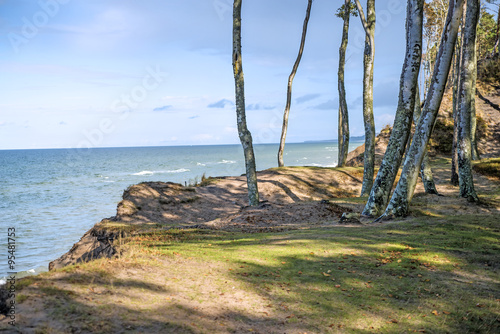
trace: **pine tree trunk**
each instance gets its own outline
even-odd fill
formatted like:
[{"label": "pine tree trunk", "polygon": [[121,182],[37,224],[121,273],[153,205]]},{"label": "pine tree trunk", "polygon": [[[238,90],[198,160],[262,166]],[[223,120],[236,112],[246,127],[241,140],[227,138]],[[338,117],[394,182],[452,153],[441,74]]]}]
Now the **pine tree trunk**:
[{"label": "pine tree trunk", "polygon": [[349,132],[348,109],[347,105],[344,81],[345,63],[345,57],[348,41],[349,22],[351,13],[350,12],[350,0],[345,0],[344,19],[342,38],[341,45],[339,49],[339,58],[338,79],[339,101],[338,128],[338,166],[341,167],[345,166],[347,158],[349,146],[349,141],[350,137]]},{"label": "pine tree trunk", "polygon": [[475,92],[474,80],[475,58],[476,29],[479,16],[479,0],[467,0],[467,6],[465,22],[463,51],[461,66],[461,75],[459,91],[459,113],[458,136],[458,159],[459,177],[460,195],[472,202],[477,202],[478,198],[474,188],[471,161],[471,118],[472,110],[471,105],[474,100]]},{"label": "pine tree trunk", "polygon": [[415,105],[415,98],[418,91],[418,78],[420,67],[422,51],[422,33],[423,11],[424,0],[408,0],[407,10],[406,31],[406,53],[400,79],[400,87],[399,100],[392,132],[389,141],[383,160],[370,193],[369,197],[362,214],[369,217],[374,217],[380,215],[387,205],[391,190],[398,172],[405,149],[409,138]]},{"label": "pine tree trunk", "polygon": [[361,6],[359,0],[355,0],[358,10],[365,32],[364,66],[363,87],[363,114],[365,133],[364,169],[362,189],[360,197],[369,195],[373,184],[375,156],[375,128],[373,112],[373,72],[375,45],[374,46],[375,23],[375,0],[367,0],[367,6],[366,20]]},{"label": "pine tree trunk", "polygon": [[450,68],[457,36],[458,29],[463,10],[463,0],[450,0],[447,18],[445,24],[437,57],[430,85],[419,122],[416,127],[412,143],[406,157],[401,176],[391,198],[383,216],[378,219],[386,219],[395,216],[404,216],[408,215],[409,209],[409,204],[413,196],[419,172],[434,125],[444,92]]},{"label": "pine tree trunk", "polygon": [[249,203],[252,206],[257,206],[259,203],[259,195],[257,183],[256,166],[251,134],[247,127],[245,111],[244,80],[242,65],[241,46],[241,10],[242,0],[234,0],[233,9],[233,68],[235,80],[235,94],[236,102],[237,124],[239,137],[243,148],[245,160]]},{"label": "pine tree trunk", "polygon": [[278,152],[278,166],[283,168],[284,164],[283,155],[288,125],[288,121],[291,103],[292,89],[292,84],[302,56],[305,43],[306,36],[308,23],[312,4],[312,0],[308,0],[308,5],[306,11],[306,16],[304,20],[302,33],[301,42],[298,55],[295,62],[288,80],[287,91],[287,99],[284,113],[282,129],[280,144]]}]

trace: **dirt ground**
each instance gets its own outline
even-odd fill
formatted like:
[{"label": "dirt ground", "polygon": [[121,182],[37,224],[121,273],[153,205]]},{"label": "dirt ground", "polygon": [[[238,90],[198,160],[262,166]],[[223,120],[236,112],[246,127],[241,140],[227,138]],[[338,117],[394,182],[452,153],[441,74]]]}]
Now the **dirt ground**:
[{"label": "dirt ground", "polygon": [[256,208],[247,207],[246,178],[242,176],[210,179],[210,185],[198,187],[184,187],[179,184],[151,182],[134,185],[125,192],[124,199],[118,206],[117,216],[112,221],[136,224],[151,222],[181,227],[194,227],[231,230],[235,229],[250,232],[299,227],[302,221],[306,220],[312,224],[338,220],[338,216],[345,210],[327,201],[331,199],[342,197],[355,197],[360,190],[361,182],[359,171],[355,169],[311,168],[290,167],[282,169],[273,169],[259,172],[258,176],[261,205]]}]

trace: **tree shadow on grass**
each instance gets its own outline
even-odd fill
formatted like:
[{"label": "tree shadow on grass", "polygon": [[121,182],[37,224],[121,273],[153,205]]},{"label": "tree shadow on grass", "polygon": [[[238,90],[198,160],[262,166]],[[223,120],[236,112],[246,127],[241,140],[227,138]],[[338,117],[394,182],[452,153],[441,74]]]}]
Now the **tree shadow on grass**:
[{"label": "tree shadow on grass", "polygon": [[[242,281],[270,302],[272,310],[279,311],[279,319],[286,324],[292,323],[306,330],[321,333],[334,332],[367,333],[379,330],[385,333],[398,333],[409,331],[436,333],[462,332],[493,333],[500,329],[499,319],[498,292],[500,267],[496,259],[500,249],[494,223],[482,228],[478,222],[468,223],[461,221],[430,225],[399,223],[359,229],[355,232],[345,228],[338,228],[317,233],[299,232],[277,236],[272,235],[252,240],[247,238],[224,245],[228,252],[259,247],[264,254],[274,254],[278,262],[271,265],[262,264],[262,259],[241,258],[241,268],[232,272],[235,278]],[[293,247],[299,248],[306,244],[310,246],[300,252],[287,255]]]},{"label": "tree shadow on grass", "polygon": [[[219,252],[220,262],[230,261],[232,270],[218,273],[213,277],[238,282],[253,299],[255,309],[238,308],[238,301],[226,305],[228,298],[238,298],[237,289],[214,294],[216,309],[205,308],[203,303],[195,304],[185,296],[168,299],[176,285],[166,286],[141,279],[147,272],[137,265],[125,269],[132,272],[125,276],[109,271],[71,269],[48,274],[45,278],[32,278],[33,282],[19,292],[28,296],[19,306],[19,329],[23,334],[37,331],[96,333],[199,333],[246,333],[371,333],[377,331],[385,333],[417,332],[438,333],[462,332],[495,333],[499,328],[498,286],[500,269],[497,257],[500,251],[498,223],[487,217],[460,217],[435,223],[422,220],[356,228],[341,227],[273,234],[206,233],[181,235],[168,249],[182,253],[201,247],[208,251],[208,244]],[[188,255],[175,255],[184,260],[173,262],[169,266],[200,265],[190,261]],[[167,276],[168,266],[153,274]]]}]

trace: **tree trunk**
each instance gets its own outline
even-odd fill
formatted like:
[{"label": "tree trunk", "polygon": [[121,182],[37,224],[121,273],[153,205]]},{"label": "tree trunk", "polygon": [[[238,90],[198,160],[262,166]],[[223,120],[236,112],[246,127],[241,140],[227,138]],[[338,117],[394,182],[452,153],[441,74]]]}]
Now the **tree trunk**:
[{"label": "tree trunk", "polygon": [[374,217],[381,214],[386,206],[405,151],[406,145],[411,131],[411,127],[415,105],[415,98],[418,91],[418,77],[420,68],[422,51],[422,33],[423,11],[424,0],[408,0],[407,10],[406,31],[406,54],[400,78],[400,87],[399,100],[392,132],[389,141],[383,160],[370,193],[369,197],[362,214],[365,216]]},{"label": "tree trunk", "polygon": [[385,211],[384,215],[379,218],[379,220],[393,217],[394,216],[404,216],[408,215],[409,209],[409,204],[412,199],[421,164],[423,160],[441,102],[450,68],[457,36],[458,29],[463,10],[463,0],[450,0],[449,5],[448,14],[442,36],[439,50],[434,68],[433,74],[420,119],[416,127],[414,137],[405,161],[400,179]]},{"label": "tree trunk", "polygon": [[480,157],[477,145],[477,139],[476,135],[477,125],[477,118],[475,100],[476,94],[477,72],[477,43],[475,43],[474,46],[472,64],[472,70],[471,68],[473,78],[472,79],[472,94],[470,103],[471,113],[471,156],[474,161],[480,160]]},{"label": "tree trunk", "polygon": [[344,81],[345,63],[345,57],[348,41],[349,22],[351,13],[350,12],[350,0],[345,0],[344,19],[342,38],[341,45],[339,49],[339,58],[338,79],[339,101],[338,128],[338,166],[341,167],[345,166],[347,158],[349,146],[349,141],[350,137],[349,132],[348,109],[347,105]]},{"label": "tree trunk", "polygon": [[459,177],[460,195],[472,202],[477,202],[478,198],[474,188],[471,161],[471,118],[472,110],[471,105],[474,100],[475,91],[474,80],[474,72],[476,33],[476,29],[479,16],[479,0],[467,0],[467,6],[465,22],[463,51],[461,66],[461,75],[459,91],[459,113],[458,136],[458,159]]},{"label": "tree trunk", "polygon": [[458,186],[459,182],[458,171],[458,152],[457,148],[458,142],[458,93],[460,78],[460,72],[462,49],[463,41],[460,39],[455,47],[455,64],[453,82],[454,80],[453,93],[453,97],[452,101],[453,107],[453,134],[452,151],[451,170],[451,174],[450,183],[455,186]]},{"label": "tree trunk", "polygon": [[364,69],[363,86],[363,114],[365,133],[364,169],[362,189],[360,197],[369,195],[373,184],[375,155],[375,128],[373,112],[373,72],[375,45],[374,46],[375,23],[375,0],[367,0],[367,6],[366,20],[361,6],[359,0],[355,0],[356,4],[365,32]]},{"label": "tree trunk", "polygon": [[242,0],[234,0],[233,9],[233,68],[235,80],[235,89],[236,107],[238,134],[243,148],[245,160],[249,203],[252,206],[257,206],[259,203],[259,195],[257,183],[256,166],[251,134],[247,127],[246,120],[245,110],[244,79],[242,66],[241,45],[241,10]]},{"label": "tree trunk", "polygon": [[[426,151],[424,156],[420,170],[420,174],[424,187],[426,194],[432,194],[439,195],[438,191],[437,191],[433,177],[432,170],[430,166],[428,152]],[[417,84],[417,88],[415,100],[415,106],[413,118],[416,125],[420,119],[421,113],[421,108],[420,93]]]},{"label": "tree trunk", "polygon": [[278,167],[284,167],[283,154],[284,150],[287,131],[289,114],[290,110],[291,103],[292,89],[292,84],[301,59],[305,43],[306,36],[308,23],[312,4],[312,0],[308,0],[308,5],[306,11],[306,16],[304,20],[303,27],[302,36],[298,55],[295,62],[288,80],[287,93],[287,99],[284,113],[282,129],[280,144],[278,152]]}]

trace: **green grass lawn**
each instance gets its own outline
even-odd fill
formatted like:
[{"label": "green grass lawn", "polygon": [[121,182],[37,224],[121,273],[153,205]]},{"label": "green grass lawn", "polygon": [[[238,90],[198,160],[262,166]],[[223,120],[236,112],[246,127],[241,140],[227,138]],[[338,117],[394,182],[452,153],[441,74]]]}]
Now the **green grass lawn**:
[{"label": "green grass lawn", "polygon": [[[275,309],[286,315],[283,321],[287,324],[295,324],[309,333],[347,332],[360,333],[382,332],[387,333],[417,332],[436,333],[497,333],[500,329],[500,270],[500,223],[490,216],[460,216],[431,222],[425,218],[380,226],[340,227],[299,231],[277,234],[206,233],[198,230],[184,231],[154,232],[134,237],[131,244],[136,252],[145,252],[151,257],[169,257],[191,259],[207,263],[224,263],[219,275],[241,282],[243,287],[269,299],[269,315]],[[225,291],[222,283],[219,291]]]},{"label": "green grass lawn", "polygon": [[[19,286],[18,302],[25,303],[38,294],[42,294],[48,319],[40,333],[61,333],[51,327],[56,320],[60,323],[93,331],[97,328],[103,333],[113,333],[122,326],[148,331],[162,329],[177,333],[254,332],[255,323],[262,323],[267,333],[413,333],[498,333],[500,329],[500,256],[500,223],[492,216],[458,216],[431,220],[424,217],[403,222],[359,227],[333,227],[272,234],[244,234],[195,230],[154,231],[132,237],[125,246],[127,253],[116,260],[103,259],[26,279]],[[216,325],[179,317],[173,323],[169,316],[179,311],[189,315],[196,311],[164,295],[165,287],[157,282],[172,281],[179,286],[191,284],[192,288],[183,292],[184,298],[203,304],[205,300],[197,289],[208,284],[215,293],[209,298],[216,299],[233,293],[234,286],[252,296],[258,296],[260,307],[265,309],[257,317],[235,311],[225,316],[224,327],[216,330]],[[116,273],[124,268],[143,268],[138,271],[140,279],[122,278]],[[178,261],[182,266],[161,267],[164,260]],[[147,296],[147,303],[131,295]],[[25,288],[37,285],[37,294]],[[88,292],[103,289],[109,294]],[[195,269],[200,265],[210,270]],[[167,313],[162,304],[168,304]],[[130,320],[136,317],[145,321]],[[106,321],[114,316],[114,322]]]}]

